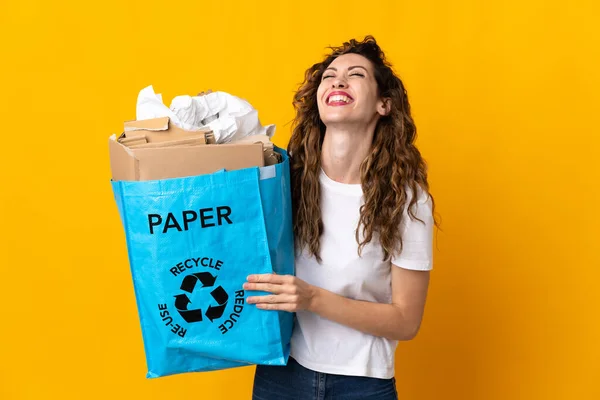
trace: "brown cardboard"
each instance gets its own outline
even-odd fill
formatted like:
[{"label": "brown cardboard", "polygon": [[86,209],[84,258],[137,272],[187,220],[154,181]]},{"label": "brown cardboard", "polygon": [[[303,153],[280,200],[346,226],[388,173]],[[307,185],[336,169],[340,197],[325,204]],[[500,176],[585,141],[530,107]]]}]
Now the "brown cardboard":
[{"label": "brown cardboard", "polygon": [[280,163],[282,159],[280,154],[274,151],[274,146],[270,139],[267,135],[253,135],[237,140],[236,143],[262,143],[264,152],[264,162],[265,166],[274,165]]},{"label": "brown cardboard", "polygon": [[212,135],[212,131],[208,129],[197,131],[189,131],[178,127],[170,122],[169,117],[162,117],[153,119],[129,121],[124,122],[124,131],[118,140],[128,139],[132,139],[136,137],[145,137],[148,143],[161,142],[190,137],[194,137],[200,135]]},{"label": "brown cardboard", "polygon": [[264,148],[264,162],[265,166],[269,166],[277,164],[282,162],[282,158],[280,154],[274,151],[271,147],[271,149]]},{"label": "brown cardboard", "polygon": [[269,143],[258,138],[246,140],[242,143],[215,144],[214,134],[210,130],[198,131],[187,131],[174,125],[166,117],[146,120],[124,122],[124,131],[119,137],[112,135],[109,139],[109,150],[112,179],[116,181],[122,180],[139,181],[183,177],[211,173],[221,169],[234,170],[257,166],[265,166],[265,162],[272,162],[263,150],[269,150]]},{"label": "brown cardboard", "polygon": [[117,141],[114,135],[109,138],[109,155],[111,171],[113,180],[123,180],[132,181],[139,180],[139,168],[137,160],[132,150],[129,149]]},{"label": "brown cardboard", "polygon": [[249,144],[206,144],[193,146],[177,147],[151,148],[130,149],[117,141],[114,135],[109,140],[110,163],[113,181],[126,180],[140,181],[181,177],[212,173],[220,169],[235,170],[256,166],[260,167],[264,166],[263,148],[261,143]]},{"label": "brown cardboard", "polygon": [[123,137],[119,139],[119,142],[128,147],[131,147],[137,145],[143,144],[147,144],[148,142],[145,136],[137,136],[139,137],[133,136],[135,137]]},{"label": "brown cardboard", "polygon": [[163,117],[159,118],[149,119],[144,120],[140,120],[124,121],[124,130],[125,132],[137,130],[156,130],[163,131],[168,129],[170,120],[169,117]]},{"label": "brown cardboard", "polygon": [[196,136],[166,141],[158,142],[126,142],[122,140],[118,141],[131,149],[148,148],[173,147],[177,147],[195,145],[202,145],[206,144],[206,138],[204,134]]}]

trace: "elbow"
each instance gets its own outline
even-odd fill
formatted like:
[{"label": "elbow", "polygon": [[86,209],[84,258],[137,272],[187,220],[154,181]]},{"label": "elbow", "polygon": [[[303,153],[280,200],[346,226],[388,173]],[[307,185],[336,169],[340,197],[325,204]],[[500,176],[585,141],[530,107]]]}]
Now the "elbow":
[{"label": "elbow", "polygon": [[415,324],[407,324],[402,327],[393,335],[392,340],[403,341],[410,341],[414,339],[418,334],[420,330],[420,322]]},{"label": "elbow", "polygon": [[393,340],[402,341],[410,341],[414,339],[417,336],[418,332],[419,331],[404,332],[404,331],[399,334],[395,335],[395,338],[394,336]]},{"label": "elbow", "polygon": [[420,330],[423,313],[411,313],[404,309],[396,305],[397,309],[397,317],[394,323],[395,328],[390,339],[398,341],[408,341],[412,340],[416,337]]}]

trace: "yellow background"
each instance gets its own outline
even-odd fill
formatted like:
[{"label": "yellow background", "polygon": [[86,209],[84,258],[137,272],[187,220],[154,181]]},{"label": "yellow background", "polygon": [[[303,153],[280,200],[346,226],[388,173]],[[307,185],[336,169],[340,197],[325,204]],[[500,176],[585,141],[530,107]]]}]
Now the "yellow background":
[{"label": "yellow background", "polygon": [[250,399],[253,367],[148,380],[122,229],[110,189],[107,138],[122,128],[122,121],[134,118],[137,92],[151,83],[169,105],[172,96],[208,89],[223,90],[247,99],[259,110],[262,123],[277,123],[276,144],[287,145],[292,115],[291,98],[306,68],[322,58],[327,46],[367,34],[375,35],[407,86],[419,134],[418,144],[430,167],[430,180],[443,224],[436,241],[435,268],[422,329],[415,341],[400,344],[397,354],[397,385],[402,399],[600,399],[599,237],[600,51],[599,8],[597,1],[335,1],[252,2],[244,1],[57,1],[1,0],[0,5],[1,248],[0,307],[0,399],[180,399]]}]

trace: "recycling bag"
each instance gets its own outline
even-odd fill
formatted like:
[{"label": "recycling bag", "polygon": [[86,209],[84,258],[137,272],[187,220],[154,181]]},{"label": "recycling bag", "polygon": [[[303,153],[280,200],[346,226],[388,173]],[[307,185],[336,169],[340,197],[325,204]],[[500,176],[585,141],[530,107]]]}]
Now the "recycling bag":
[{"label": "recycling bag", "polygon": [[271,273],[294,274],[294,254],[291,211],[289,160],[285,151],[275,147],[284,161],[275,165],[187,177],[145,181],[110,181],[125,234],[129,262],[142,334],[149,378],[188,372],[208,371],[253,364],[283,365],[287,363],[293,323],[293,313],[261,310],[244,302],[249,295],[262,294],[245,291],[242,286],[249,274]]}]

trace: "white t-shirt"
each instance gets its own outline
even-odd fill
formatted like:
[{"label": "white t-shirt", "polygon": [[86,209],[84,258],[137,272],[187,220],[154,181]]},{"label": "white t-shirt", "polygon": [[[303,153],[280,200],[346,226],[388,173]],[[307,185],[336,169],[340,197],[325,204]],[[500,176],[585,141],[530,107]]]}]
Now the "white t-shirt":
[{"label": "white t-shirt", "polygon": [[[361,184],[345,184],[333,181],[322,170],[320,175],[321,191],[321,206],[324,231],[321,241],[321,265],[305,251],[296,255],[296,273],[299,278],[311,284],[352,299],[384,303],[392,303],[391,274],[392,263],[399,267],[418,270],[432,270],[432,241],[433,223],[431,200],[421,190],[415,211],[418,218],[424,221],[425,225],[418,221],[409,219],[405,208],[403,225],[403,250],[400,255],[383,263],[383,251],[375,235],[373,240],[363,248],[362,257],[357,256],[358,245],[355,238],[361,206],[364,202]],[[391,379],[394,375],[394,361],[397,341],[370,335],[326,319],[307,311],[301,311],[296,314],[296,319],[291,345],[291,356],[304,367],[324,373]],[[409,201],[412,195],[408,192]]]}]

